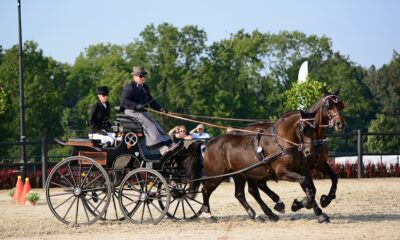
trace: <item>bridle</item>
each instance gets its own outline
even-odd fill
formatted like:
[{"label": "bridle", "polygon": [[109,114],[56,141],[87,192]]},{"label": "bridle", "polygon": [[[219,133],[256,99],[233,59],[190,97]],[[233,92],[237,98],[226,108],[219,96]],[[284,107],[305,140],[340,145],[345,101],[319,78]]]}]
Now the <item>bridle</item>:
[{"label": "bridle", "polygon": [[341,101],[339,97],[336,95],[328,95],[323,98],[322,103],[323,109],[326,113],[328,117],[328,125],[321,124],[317,125],[322,128],[327,127],[327,128],[331,128],[334,127],[334,123],[333,119],[338,115],[339,115],[341,110],[335,111],[332,115],[329,110],[330,105],[330,101],[331,101],[336,104],[337,104]]},{"label": "bridle", "polygon": [[307,148],[304,146],[311,146],[313,142],[314,141],[305,141],[304,134],[304,130],[306,127],[310,127],[314,129],[318,128],[316,123],[315,118],[301,118],[297,121],[296,126],[296,134],[297,138],[299,141],[298,143],[291,141],[280,136],[279,135],[278,133],[275,124],[273,127],[274,134],[276,142],[276,143],[281,150],[283,150],[284,149],[280,143],[279,144],[278,139],[286,142],[294,146],[296,146],[298,151],[302,151],[305,156],[306,154],[304,151]]}]

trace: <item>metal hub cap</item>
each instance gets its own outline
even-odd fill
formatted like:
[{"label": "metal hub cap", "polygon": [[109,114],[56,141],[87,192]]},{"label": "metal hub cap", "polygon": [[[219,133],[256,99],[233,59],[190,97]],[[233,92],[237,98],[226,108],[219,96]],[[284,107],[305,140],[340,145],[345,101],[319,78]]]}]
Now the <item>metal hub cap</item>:
[{"label": "metal hub cap", "polygon": [[74,195],[78,196],[82,193],[82,189],[78,187],[73,189],[75,190],[73,191],[74,193]]},{"label": "metal hub cap", "polygon": [[139,201],[143,201],[147,200],[147,196],[148,197],[146,193],[141,193],[139,199],[141,200]]}]

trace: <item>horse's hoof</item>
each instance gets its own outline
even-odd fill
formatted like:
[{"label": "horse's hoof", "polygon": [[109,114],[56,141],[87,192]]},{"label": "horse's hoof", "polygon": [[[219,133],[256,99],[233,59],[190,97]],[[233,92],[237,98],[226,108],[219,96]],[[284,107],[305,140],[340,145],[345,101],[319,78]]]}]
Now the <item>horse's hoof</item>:
[{"label": "horse's hoof", "polygon": [[320,199],[321,206],[324,208],[328,206],[330,204],[331,200],[331,199],[330,197],[326,195],[322,195]]},{"label": "horse's hoof", "polygon": [[318,223],[330,223],[330,220],[328,216],[324,213],[322,213],[318,218]]},{"label": "horse's hoof", "polygon": [[265,219],[264,218],[260,216],[256,216],[253,220],[256,222],[264,223],[265,221]]},{"label": "horse's hoof", "polygon": [[285,204],[283,202],[279,202],[275,204],[274,209],[275,210],[283,214],[284,212],[285,214]]},{"label": "horse's hoof", "polygon": [[311,198],[308,196],[306,196],[306,198],[305,196],[301,202],[302,205],[307,209],[311,209],[313,206]]},{"label": "horse's hoof", "polygon": [[273,222],[275,222],[279,221],[279,216],[276,215],[272,213],[273,214],[268,215],[269,220]]},{"label": "horse's hoof", "polygon": [[205,218],[206,223],[217,223],[218,222],[216,218],[214,216],[210,216],[212,217]]},{"label": "horse's hoof", "polygon": [[296,199],[295,199],[292,204],[291,209],[294,213],[295,212],[301,209],[302,207],[303,209],[303,205],[302,202]]}]

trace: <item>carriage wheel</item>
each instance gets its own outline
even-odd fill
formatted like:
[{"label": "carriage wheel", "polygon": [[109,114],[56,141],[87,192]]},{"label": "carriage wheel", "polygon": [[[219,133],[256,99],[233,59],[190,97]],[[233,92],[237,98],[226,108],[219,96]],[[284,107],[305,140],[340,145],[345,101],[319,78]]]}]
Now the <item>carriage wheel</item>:
[{"label": "carriage wheel", "polygon": [[[156,224],[164,218],[168,210],[170,202],[170,194],[167,182],[162,175],[153,169],[140,168],[132,171],[126,175],[121,184],[119,198],[119,202],[121,210],[125,217],[133,223],[149,223]],[[156,205],[157,201],[161,202],[166,206],[162,209]]]},{"label": "carriage wheel", "polygon": [[65,159],[58,163],[52,170],[46,183],[46,197],[48,205],[53,214],[62,222],[66,224],[73,224],[74,226],[83,225],[89,225],[97,221],[106,211],[110,202],[111,194],[111,187],[109,178],[103,167],[92,159],[80,156],[74,156]]},{"label": "carriage wheel", "polygon": [[[197,218],[200,214],[200,210],[203,204],[202,199],[201,191],[199,190],[196,191],[189,189],[190,185],[189,183],[181,183],[177,184],[173,183],[169,185],[169,188],[171,196],[171,200],[169,208],[167,215],[170,218],[178,220],[188,220]],[[164,210],[164,206],[163,202],[159,201],[160,208]]]},{"label": "carriage wheel", "polygon": [[[104,221],[121,221],[125,220],[125,218],[122,213],[119,207],[118,199],[120,188],[119,190],[119,185],[123,177],[123,176],[114,171],[108,176],[112,179],[111,182],[111,198],[110,203],[108,207],[100,219]],[[91,206],[87,206],[88,211],[93,215],[97,215],[96,212]]]},{"label": "carriage wheel", "polygon": [[105,212],[103,216],[102,215],[101,220],[116,221],[122,221],[126,219],[120,209],[118,201],[120,190],[119,186],[123,177],[122,173],[113,171],[111,177],[111,189],[112,189],[111,193],[111,197],[110,204],[108,208]]}]

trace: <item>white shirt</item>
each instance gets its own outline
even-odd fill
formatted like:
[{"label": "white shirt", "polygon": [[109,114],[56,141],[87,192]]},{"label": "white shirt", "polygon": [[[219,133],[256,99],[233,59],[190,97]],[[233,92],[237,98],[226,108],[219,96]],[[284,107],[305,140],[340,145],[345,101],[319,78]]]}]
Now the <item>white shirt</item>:
[{"label": "white shirt", "polygon": [[198,139],[211,138],[209,134],[205,132],[204,132],[200,134],[198,133],[193,133],[192,135],[193,139]]}]

